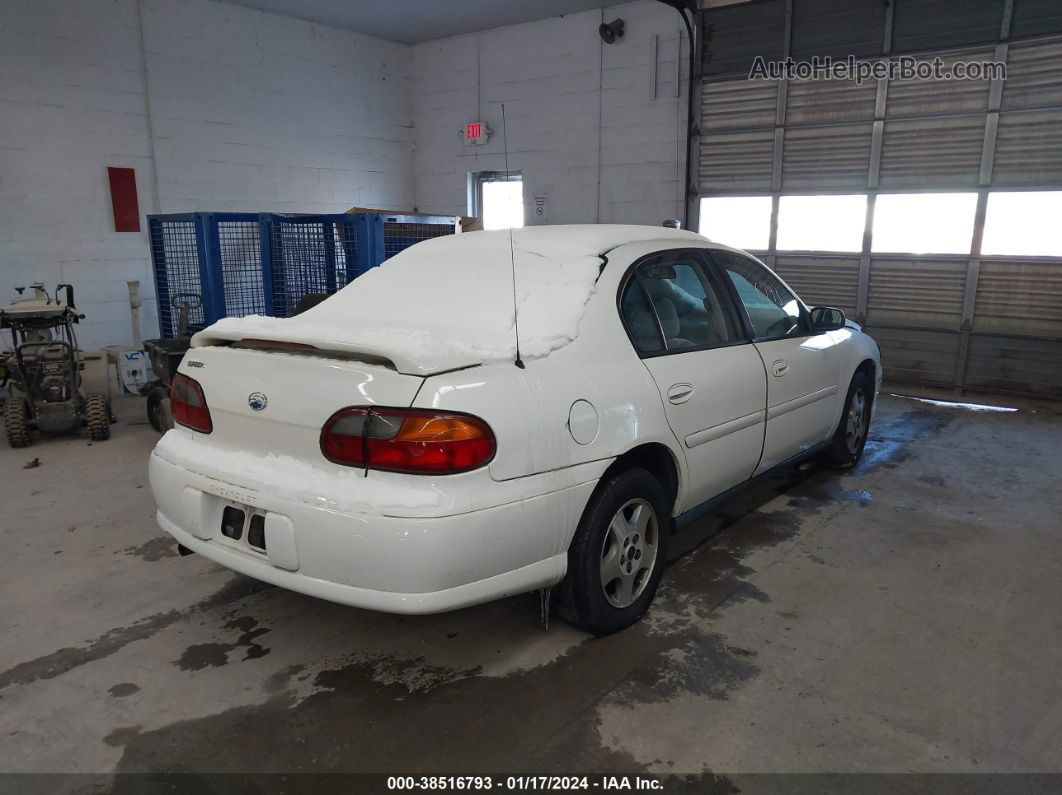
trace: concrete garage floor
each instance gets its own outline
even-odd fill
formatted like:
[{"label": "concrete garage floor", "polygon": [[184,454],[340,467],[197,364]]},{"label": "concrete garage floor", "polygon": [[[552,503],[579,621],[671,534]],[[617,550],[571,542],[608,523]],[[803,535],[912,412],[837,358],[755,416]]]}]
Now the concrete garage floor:
[{"label": "concrete garage floor", "polygon": [[556,621],[543,631],[534,594],[440,616],[404,618],[341,607],[249,580],[196,556],[182,558],[156,525],[144,462],[157,437],[143,419],[143,401],[123,398],[111,442],[89,445],[84,438],[45,438],[28,450],[0,449],[0,583],[0,770],[28,772],[265,771],[718,773],[717,785],[742,772],[1062,772],[1062,465],[1062,408],[1024,403],[1011,415],[946,408],[882,395],[864,463],[846,474],[810,469],[777,478],[732,501],[681,539],[690,552],[671,566],[648,620],[621,634],[596,641]]}]

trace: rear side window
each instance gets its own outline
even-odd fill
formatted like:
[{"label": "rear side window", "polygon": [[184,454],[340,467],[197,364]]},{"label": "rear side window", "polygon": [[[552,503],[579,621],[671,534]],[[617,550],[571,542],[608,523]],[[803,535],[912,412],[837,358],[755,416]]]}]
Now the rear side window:
[{"label": "rear side window", "polygon": [[664,349],[658,323],[644,291],[633,279],[621,302],[621,312],[629,335],[636,349],[641,353],[655,353]]},{"label": "rear side window", "polygon": [[705,348],[729,344],[737,340],[733,319],[726,309],[722,291],[709,279],[696,256],[679,252],[675,254],[663,254],[639,264],[627,285],[621,304],[623,319],[635,348],[643,355]]}]

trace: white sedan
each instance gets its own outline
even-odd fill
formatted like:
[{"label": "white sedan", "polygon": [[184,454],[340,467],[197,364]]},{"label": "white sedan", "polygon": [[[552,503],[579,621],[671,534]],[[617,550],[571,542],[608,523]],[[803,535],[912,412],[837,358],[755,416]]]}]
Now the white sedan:
[{"label": "white sedan", "polygon": [[772,468],[816,455],[835,466],[853,465],[862,453],[881,376],[878,346],[836,308],[809,308],[759,260],[691,233],[651,226],[545,226],[454,235],[414,245],[296,318],[228,318],[197,334],[172,386],[172,407],[177,426],[160,440],[149,459],[158,523],[185,548],[244,574],[310,595],[358,607],[402,613],[436,613],[554,585],[554,608],[569,622],[601,635],[638,621],[654,597],[665,563],[669,537],[735,489]]}]

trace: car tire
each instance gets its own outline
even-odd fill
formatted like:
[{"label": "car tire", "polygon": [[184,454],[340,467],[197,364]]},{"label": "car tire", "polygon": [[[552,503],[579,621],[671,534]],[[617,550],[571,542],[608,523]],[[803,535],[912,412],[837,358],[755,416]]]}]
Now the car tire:
[{"label": "car tire", "polygon": [[5,431],[9,445],[13,448],[22,448],[30,446],[33,440],[32,429],[30,422],[30,411],[26,400],[13,393],[4,404],[4,415]]},{"label": "car tire", "polygon": [[569,549],[567,576],[557,590],[554,607],[559,616],[572,625],[598,636],[610,634],[634,624],[645,613],[657,590],[667,558],[667,544],[670,533],[670,508],[664,490],[658,479],[644,469],[633,468],[611,475],[600,483],[587,504]]},{"label": "car tire", "polygon": [[164,386],[153,386],[147,394],[147,415],[152,428],[162,434],[173,428],[173,421],[170,402],[169,392]]},{"label": "car tire", "polygon": [[86,421],[92,441],[102,441],[110,438],[110,407],[104,394],[98,393],[91,393],[86,397],[85,409]]},{"label": "car tire", "polygon": [[873,397],[871,381],[865,373],[857,372],[852,378],[838,426],[827,448],[822,455],[822,461],[828,466],[835,468],[848,468],[854,466],[861,458],[867,440]]}]

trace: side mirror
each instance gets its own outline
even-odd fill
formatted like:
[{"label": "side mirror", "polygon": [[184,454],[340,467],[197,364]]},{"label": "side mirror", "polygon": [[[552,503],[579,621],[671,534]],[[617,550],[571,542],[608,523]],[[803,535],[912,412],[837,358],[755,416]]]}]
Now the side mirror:
[{"label": "side mirror", "polygon": [[814,307],[810,311],[812,326],[814,331],[819,332],[838,330],[845,327],[846,323],[846,318],[842,310],[829,307]]}]

